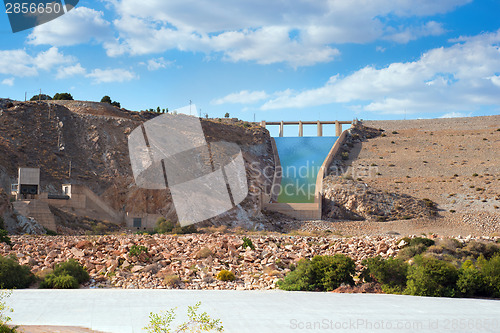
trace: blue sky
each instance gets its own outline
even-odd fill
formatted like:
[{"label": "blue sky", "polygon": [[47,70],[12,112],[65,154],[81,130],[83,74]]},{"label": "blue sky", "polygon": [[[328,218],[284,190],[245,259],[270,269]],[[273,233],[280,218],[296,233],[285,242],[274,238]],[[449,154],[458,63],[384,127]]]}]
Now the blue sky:
[{"label": "blue sky", "polygon": [[325,120],[429,118],[499,114],[500,98],[500,2],[495,0],[315,0],[213,0],[209,1],[179,0],[104,0],[100,1],[80,1],[77,7],[65,15],[41,26],[15,34],[11,32],[7,14],[0,14],[0,97],[22,100],[28,91],[28,99],[41,88],[43,93],[71,92],[75,99],[99,101],[106,94],[128,109],[139,110],[157,106],[173,109],[187,105],[191,99],[202,112],[212,117],[222,116],[227,112],[244,120]]}]

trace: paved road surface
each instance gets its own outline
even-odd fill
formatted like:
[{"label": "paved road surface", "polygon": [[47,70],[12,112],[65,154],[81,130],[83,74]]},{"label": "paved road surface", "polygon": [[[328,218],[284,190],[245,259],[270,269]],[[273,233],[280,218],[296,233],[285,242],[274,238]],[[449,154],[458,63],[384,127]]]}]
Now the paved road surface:
[{"label": "paved road surface", "polygon": [[274,291],[222,291],[154,290],[81,289],[77,290],[15,290],[7,302],[14,310],[11,316],[14,324],[32,325],[80,326],[100,331],[118,333],[145,332],[142,328],[147,325],[149,313],[177,307],[178,320],[185,320],[187,305],[193,305],[198,301],[202,302],[201,310],[222,321],[226,332],[234,333],[295,332],[369,332],[378,331],[409,332],[500,332],[500,301],[488,300],[432,298],[392,295],[315,293]]}]

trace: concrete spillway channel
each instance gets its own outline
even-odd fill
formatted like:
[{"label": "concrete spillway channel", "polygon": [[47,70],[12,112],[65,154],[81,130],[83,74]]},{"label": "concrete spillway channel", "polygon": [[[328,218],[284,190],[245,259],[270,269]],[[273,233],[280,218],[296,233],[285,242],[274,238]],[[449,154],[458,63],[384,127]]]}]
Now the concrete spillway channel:
[{"label": "concrete spillway channel", "polygon": [[339,150],[348,132],[344,131],[340,136],[324,137],[279,137],[273,138],[273,144],[275,151],[275,160],[279,161],[277,167],[277,176],[273,185],[274,192],[269,196],[264,196],[262,208],[268,210],[279,212],[303,220],[317,220],[321,219],[322,184],[328,167]]}]

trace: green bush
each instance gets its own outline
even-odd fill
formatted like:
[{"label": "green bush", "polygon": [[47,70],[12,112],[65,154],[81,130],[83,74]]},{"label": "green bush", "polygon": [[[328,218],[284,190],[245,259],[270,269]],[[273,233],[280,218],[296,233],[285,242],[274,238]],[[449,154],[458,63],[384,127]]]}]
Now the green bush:
[{"label": "green bush", "polygon": [[88,273],[84,267],[80,265],[77,261],[73,259],[69,259],[67,262],[56,264],[52,273],[57,276],[62,276],[67,275],[71,276],[75,278],[79,284],[89,281],[90,278]]},{"label": "green bush", "polygon": [[409,265],[402,260],[401,259],[389,258],[385,260],[379,256],[366,259],[361,263],[366,267],[362,274],[366,276],[366,282],[370,282],[374,280],[380,283],[384,292],[391,293],[402,293],[406,287],[407,279],[407,274]]},{"label": "green bush", "polygon": [[213,319],[205,312],[198,314],[197,312],[202,302],[198,302],[196,305],[188,307],[188,320],[185,322],[179,325],[175,329],[170,327],[176,316],[175,313],[175,308],[163,312],[159,314],[151,312],[149,316],[150,320],[149,325],[143,328],[145,330],[150,333],[159,333],[182,332],[210,332],[214,331],[219,332],[224,332],[221,319]]},{"label": "green bush", "polygon": [[148,254],[148,250],[147,247],[140,245],[132,245],[129,251],[129,255],[134,256],[138,256],[142,253]]},{"label": "green bush", "polygon": [[500,298],[500,254],[497,254],[489,260],[487,260],[482,256],[478,259],[477,264],[479,268],[484,276],[487,284],[488,292],[489,296]]},{"label": "green bush", "polygon": [[457,288],[461,295],[469,297],[480,296],[486,296],[489,294],[488,285],[488,281],[480,270],[476,268],[471,260],[466,260],[462,265],[459,271],[459,276],[457,282]]},{"label": "green bush", "polygon": [[30,267],[23,265],[19,265],[19,264],[15,257],[11,256],[6,257],[0,256],[0,289],[17,289],[26,288],[30,286],[35,280],[35,276],[31,272]]},{"label": "green bush", "polygon": [[337,254],[333,256],[315,256],[312,260],[302,259],[298,262],[297,267],[284,278],[278,282],[278,287],[283,290],[306,291],[330,291],[336,289],[342,284],[354,285],[354,281],[352,277],[355,272],[355,262],[350,258],[341,254]]},{"label": "green bush", "polygon": [[18,326],[11,327],[7,325],[11,320],[11,319],[8,314],[9,312],[13,312],[13,309],[6,305],[5,303],[5,299],[11,296],[11,291],[0,290],[0,333],[15,333],[19,332],[17,330]]},{"label": "green bush", "polygon": [[411,239],[410,238],[409,246],[415,246],[419,244],[423,244],[425,247],[429,247],[435,244],[435,241],[431,239],[427,238],[419,237],[415,237]]},{"label": "green bush", "polygon": [[76,278],[72,276],[67,274],[61,275],[56,275],[53,273],[47,275],[40,284],[40,289],[76,289],[80,286]]},{"label": "green bush", "polygon": [[56,264],[52,273],[45,276],[40,284],[40,288],[45,289],[49,288],[56,289],[74,289],[78,288],[80,284],[88,281],[90,277],[85,268],[80,265],[77,261],[73,259],[69,259],[67,262]]},{"label": "green bush", "polygon": [[404,293],[409,295],[422,296],[445,297],[452,297],[456,295],[456,283],[458,279],[458,271],[452,264],[430,257],[425,257],[418,255],[414,257],[414,264],[409,269],[407,277],[407,287]]},{"label": "green bush", "polygon": [[245,249],[248,247],[253,250],[255,250],[255,246],[253,244],[251,239],[247,237],[243,237],[242,239],[243,241],[242,248]]},{"label": "green bush", "polygon": [[496,254],[500,252],[500,248],[496,244],[492,243],[488,243],[475,241],[471,241],[463,247],[461,252],[465,255],[473,257],[475,259],[479,258],[482,254],[487,260],[491,258]]},{"label": "green bush", "polygon": [[159,217],[156,223],[156,225],[154,231],[161,234],[172,232],[175,226],[173,222],[169,220],[167,220],[163,217]]},{"label": "green bush", "polygon": [[399,251],[396,258],[406,261],[416,256],[417,255],[421,254],[426,251],[427,247],[423,244],[416,244],[418,245],[410,246],[406,246]]},{"label": "green bush", "polygon": [[53,100],[73,100],[73,96],[69,93],[56,93],[53,98]]},{"label": "green bush", "polygon": [[195,225],[193,224],[188,225],[183,227],[180,226],[180,224],[176,224],[176,225],[172,231],[175,234],[188,234],[197,233],[197,229]]},{"label": "green bush", "polygon": [[0,243],[6,243],[8,245],[12,245],[12,243],[9,236],[7,231],[3,229],[0,229]]},{"label": "green bush", "polygon": [[222,270],[217,274],[216,278],[221,281],[233,281],[235,280],[235,276],[233,272],[226,270]]}]

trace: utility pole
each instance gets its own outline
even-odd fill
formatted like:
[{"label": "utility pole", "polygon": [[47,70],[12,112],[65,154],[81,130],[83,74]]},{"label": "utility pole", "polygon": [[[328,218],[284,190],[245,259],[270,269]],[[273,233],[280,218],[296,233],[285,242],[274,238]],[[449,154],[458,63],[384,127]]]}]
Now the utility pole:
[{"label": "utility pole", "polygon": [[192,101],[190,100],[189,99],[190,106],[190,110],[189,108],[190,112],[190,115],[192,115],[191,110]]},{"label": "utility pole", "polygon": [[27,92],[25,92],[25,103],[27,100]]}]

